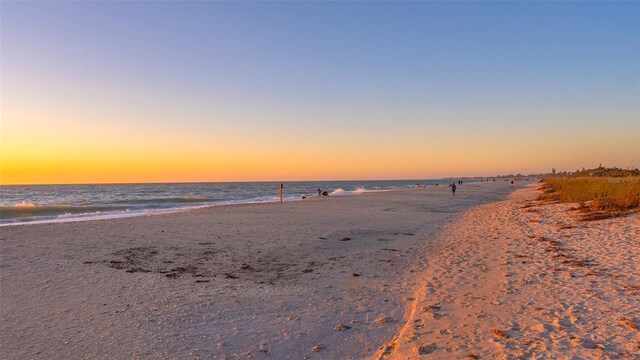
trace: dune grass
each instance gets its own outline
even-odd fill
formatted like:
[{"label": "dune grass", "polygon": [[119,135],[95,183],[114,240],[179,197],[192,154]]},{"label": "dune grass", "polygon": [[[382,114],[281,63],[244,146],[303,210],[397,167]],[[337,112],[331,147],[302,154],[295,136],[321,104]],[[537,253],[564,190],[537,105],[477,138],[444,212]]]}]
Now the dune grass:
[{"label": "dune grass", "polygon": [[543,179],[544,184],[543,193],[540,197],[541,200],[558,201],[565,203],[579,203],[585,220],[594,220],[623,215],[631,212],[640,210],[640,177],[626,177],[620,178],[601,177],[597,178],[547,178]]}]

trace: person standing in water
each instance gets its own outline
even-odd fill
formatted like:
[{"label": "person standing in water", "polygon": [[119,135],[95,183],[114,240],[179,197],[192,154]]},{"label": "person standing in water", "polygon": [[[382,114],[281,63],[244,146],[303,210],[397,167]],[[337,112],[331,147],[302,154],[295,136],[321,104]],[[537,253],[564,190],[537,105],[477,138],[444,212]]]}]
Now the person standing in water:
[{"label": "person standing in water", "polygon": [[453,196],[455,196],[456,186],[456,185],[457,184],[453,183],[448,186],[451,188]]}]

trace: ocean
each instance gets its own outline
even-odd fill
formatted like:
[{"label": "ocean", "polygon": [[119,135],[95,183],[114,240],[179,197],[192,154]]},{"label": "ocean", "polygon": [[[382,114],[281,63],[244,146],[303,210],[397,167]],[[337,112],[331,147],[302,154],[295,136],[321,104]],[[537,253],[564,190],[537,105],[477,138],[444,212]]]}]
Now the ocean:
[{"label": "ocean", "polygon": [[[213,183],[169,183],[58,185],[0,185],[0,226],[18,225],[55,222],[77,221],[140,216],[181,211],[204,207],[237,204],[275,202],[279,201],[279,182],[217,182]],[[446,185],[454,181],[453,179],[428,179],[422,180],[348,181],[318,181],[284,182],[283,197],[284,201],[302,200],[302,196],[317,196],[317,188],[328,192],[330,196],[348,196],[364,193],[414,187],[418,184],[427,186]],[[464,181],[473,182],[477,179],[467,179]]]}]

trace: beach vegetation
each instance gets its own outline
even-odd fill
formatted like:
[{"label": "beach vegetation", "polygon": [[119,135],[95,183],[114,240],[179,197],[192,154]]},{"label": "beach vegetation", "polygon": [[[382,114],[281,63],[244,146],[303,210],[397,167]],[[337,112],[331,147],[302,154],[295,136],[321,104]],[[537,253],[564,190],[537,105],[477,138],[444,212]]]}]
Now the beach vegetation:
[{"label": "beach vegetation", "polygon": [[540,196],[540,200],[549,201],[557,201],[565,203],[577,203],[581,205],[577,208],[582,212],[584,220],[595,220],[624,215],[633,212],[640,211],[640,176],[628,176],[624,177],[592,177],[558,178],[543,178],[543,192]]},{"label": "beach vegetation", "polygon": [[547,173],[540,173],[524,175],[520,174],[499,175],[495,178],[520,178],[524,177],[533,178],[552,178],[554,177],[561,178],[598,177],[627,177],[640,176],[640,169],[633,167],[631,167],[624,169],[616,167],[606,167],[601,164],[597,167],[589,169],[582,168],[574,171],[558,170],[555,168],[551,168],[551,171]]}]

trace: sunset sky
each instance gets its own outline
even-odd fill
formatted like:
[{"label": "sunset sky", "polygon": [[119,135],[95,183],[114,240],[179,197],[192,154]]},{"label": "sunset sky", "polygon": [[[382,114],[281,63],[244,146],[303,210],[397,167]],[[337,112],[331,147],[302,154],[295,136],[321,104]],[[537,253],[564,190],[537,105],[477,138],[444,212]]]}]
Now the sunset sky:
[{"label": "sunset sky", "polygon": [[411,179],[544,172],[602,165],[624,167],[640,162],[640,2],[449,3],[445,2],[366,3],[160,2],[1,2],[1,29],[1,179],[2,184],[203,181],[367,179]]}]

